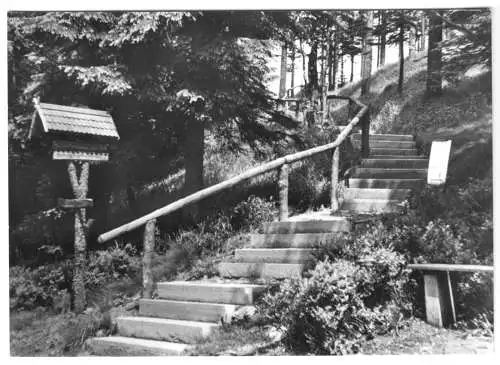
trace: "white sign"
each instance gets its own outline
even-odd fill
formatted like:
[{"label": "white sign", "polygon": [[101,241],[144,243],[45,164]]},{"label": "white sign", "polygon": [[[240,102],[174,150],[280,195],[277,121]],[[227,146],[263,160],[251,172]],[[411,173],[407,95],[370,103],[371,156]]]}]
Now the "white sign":
[{"label": "white sign", "polygon": [[439,185],[444,184],[446,180],[449,158],[451,147],[451,140],[446,141],[433,141],[432,143],[429,161],[428,170],[427,183],[431,185]]}]

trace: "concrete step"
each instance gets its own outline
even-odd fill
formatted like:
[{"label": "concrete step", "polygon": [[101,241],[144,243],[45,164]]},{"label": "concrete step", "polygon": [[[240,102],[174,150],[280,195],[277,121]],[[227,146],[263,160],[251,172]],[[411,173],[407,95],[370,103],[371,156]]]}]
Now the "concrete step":
[{"label": "concrete step", "polygon": [[376,139],[378,140],[370,140],[370,145],[369,143],[370,148],[378,148],[399,149],[411,149],[416,148],[416,143],[413,141],[400,141],[384,140],[380,140]]},{"label": "concrete step", "polygon": [[374,188],[378,189],[380,188],[395,189],[393,188],[402,189],[419,189],[423,188],[425,184],[425,180],[421,179],[378,179],[356,178],[349,178],[348,182],[350,188]]},{"label": "concrete step", "polygon": [[[396,141],[414,141],[414,137],[411,135],[386,134],[385,134],[371,134],[369,135],[370,141],[375,140]],[[354,139],[361,139],[361,133],[353,133],[352,135]]]},{"label": "concrete step", "polygon": [[331,219],[325,220],[299,221],[272,222],[263,224],[263,233],[272,234],[309,233],[347,232],[351,231],[351,223],[347,218],[341,217],[331,217]]},{"label": "concrete step", "polygon": [[337,233],[307,233],[285,234],[251,234],[249,248],[306,248],[315,247],[322,245],[330,244],[331,245],[342,244],[342,239],[346,233],[340,232]]},{"label": "concrete step", "polygon": [[341,206],[340,210],[345,210],[350,212],[363,213],[375,212],[382,213],[394,213],[399,212],[404,208],[400,206],[401,200],[375,199],[350,199],[348,200],[344,200]]},{"label": "concrete step", "polygon": [[427,179],[427,169],[399,169],[373,168],[356,167],[350,171],[353,178],[370,178],[377,179],[375,178],[388,179]]},{"label": "concrete step", "polygon": [[395,159],[369,158],[361,160],[361,167],[387,168],[415,168],[424,169],[428,167],[428,160],[424,159],[405,159],[403,158]]},{"label": "concrete step", "polygon": [[416,148],[412,148],[408,149],[400,148],[395,149],[393,148],[374,148],[370,147],[370,156],[375,155],[390,155],[409,156],[407,155],[413,156],[417,156],[418,152]]},{"label": "concrete step", "polygon": [[200,322],[148,317],[118,317],[117,322],[118,334],[125,337],[132,337],[186,343],[194,343],[198,339],[206,337],[219,325],[215,323]]},{"label": "concrete step", "polygon": [[253,263],[231,262],[220,263],[218,268],[221,276],[226,277],[239,278],[244,277],[251,278],[274,279],[281,279],[295,277],[300,277],[305,268],[304,264],[263,263]]},{"label": "concrete step", "polygon": [[348,200],[357,199],[374,199],[397,200],[404,200],[408,195],[411,191],[411,189],[382,189],[360,188],[346,188],[344,191],[344,199]]},{"label": "concrete step", "polygon": [[[370,139],[369,144],[370,149],[375,148],[398,149],[411,149],[416,148],[416,143],[413,141],[400,141],[388,140],[376,139],[374,140]],[[361,144],[361,140],[354,140],[353,143],[358,146],[362,145]]]},{"label": "concrete step", "polygon": [[98,337],[90,338],[86,343],[86,347],[92,355],[105,356],[179,356],[190,346],[185,344],[137,338],[116,336],[110,337]]},{"label": "concrete step", "polygon": [[314,249],[300,248],[247,248],[243,249],[235,249],[235,258],[238,262],[253,263],[304,263],[313,259],[313,255]]},{"label": "concrete step", "polygon": [[139,312],[141,316],[157,317],[180,320],[197,321],[218,323],[222,320],[225,323],[229,322],[232,315],[239,306],[237,305],[214,303],[210,303],[186,301],[176,301],[160,299],[140,299]]},{"label": "concrete step", "polygon": [[165,299],[181,301],[192,301],[214,303],[232,304],[239,305],[248,305],[253,304],[256,298],[266,287],[261,285],[234,283],[225,283],[193,282],[178,281],[176,282],[161,282],[157,283],[157,289],[159,297]]},{"label": "concrete step", "polygon": [[392,159],[419,160],[423,160],[428,161],[428,157],[421,155],[377,155],[373,153],[373,151],[372,150],[369,156],[369,159],[383,159],[385,160]]}]

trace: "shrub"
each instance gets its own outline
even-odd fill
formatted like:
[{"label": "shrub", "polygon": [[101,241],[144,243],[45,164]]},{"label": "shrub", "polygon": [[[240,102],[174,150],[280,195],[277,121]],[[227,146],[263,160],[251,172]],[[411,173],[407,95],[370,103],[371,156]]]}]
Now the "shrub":
[{"label": "shrub", "polygon": [[245,200],[236,205],[232,212],[231,220],[231,224],[235,230],[241,230],[248,231],[257,229],[264,222],[272,221],[276,214],[276,203],[272,200],[267,200],[252,195]]},{"label": "shrub", "polygon": [[33,269],[17,266],[11,267],[9,271],[10,280],[9,281],[10,305],[10,310],[21,310],[32,309],[38,307],[49,307],[60,300],[67,295],[68,284],[71,282],[68,278],[64,271],[64,265],[59,265],[51,264],[49,265],[43,265],[37,268]]},{"label": "shrub", "polygon": [[134,277],[140,270],[140,258],[136,256],[136,251],[132,245],[128,244],[122,248],[118,246],[105,250],[92,252],[89,256],[88,264],[88,268],[86,272],[86,286],[96,288],[101,286],[112,280],[120,279],[129,277],[130,278]]},{"label": "shrub", "polygon": [[387,331],[394,326],[394,312],[388,305],[369,308],[362,302],[368,288],[364,283],[367,272],[360,267],[348,261],[342,260],[335,262],[326,260],[317,264],[308,278],[289,280],[284,281],[278,289],[274,288],[267,292],[260,303],[265,320],[283,328],[285,345],[297,353],[332,354],[338,355],[358,352],[362,343],[365,339]]}]

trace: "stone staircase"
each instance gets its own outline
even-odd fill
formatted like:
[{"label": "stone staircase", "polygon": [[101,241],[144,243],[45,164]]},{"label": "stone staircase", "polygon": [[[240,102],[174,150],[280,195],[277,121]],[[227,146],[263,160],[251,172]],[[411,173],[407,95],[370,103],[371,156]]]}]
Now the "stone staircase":
[{"label": "stone staircase", "polygon": [[[157,284],[158,299],[140,299],[139,316],[126,316],[117,318],[117,335],[109,337],[98,337],[88,340],[88,347],[93,354],[121,356],[138,355],[179,355],[198,339],[209,335],[217,326],[231,321],[233,315],[240,307],[254,304],[255,299],[264,289],[266,280],[299,277],[312,263],[314,249],[320,244],[343,244],[340,235],[353,229],[354,222],[350,217],[356,214],[399,212],[402,204],[412,189],[422,188],[426,180],[428,159],[418,155],[413,137],[408,135],[372,134],[370,138],[370,156],[362,160],[360,165],[350,171],[339,215],[334,217],[327,212],[317,212],[300,216],[290,217],[287,221],[266,223],[259,234],[251,234],[248,247],[237,249],[233,261],[219,264],[220,281],[174,282],[161,282]],[[360,134],[353,134],[354,143],[360,140]]]}]

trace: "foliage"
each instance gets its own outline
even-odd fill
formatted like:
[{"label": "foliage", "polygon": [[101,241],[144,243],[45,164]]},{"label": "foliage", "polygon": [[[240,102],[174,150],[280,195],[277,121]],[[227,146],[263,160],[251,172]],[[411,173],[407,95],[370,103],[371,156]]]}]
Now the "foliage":
[{"label": "foliage", "polygon": [[234,208],[231,217],[231,224],[235,230],[246,231],[250,231],[255,230],[260,227],[262,223],[273,221],[276,214],[276,203],[272,200],[267,200],[252,195],[245,200],[237,204]]},{"label": "foliage", "polygon": [[[43,265],[33,268],[29,268],[21,266],[14,266],[10,268],[9,290],[10,294],[10,310],[26,310],[38,307],[47,307],[59,311],[71,309],[70,296],[72,284],[72,260],[66,260],[60,262]],[[85,278],[85,284],[88,289],[98,290],[113,280],[128,278],[134,278],[140,271],[140,259],[130,244],[123,248],[117,247],[91,253],[88,260],[88,267]]]},{"label": "foliage", "polygon": [[462,76],[471,66],[484,65],[486,68],[491,69],[491,59],[492,55],[491,50],[491,10],[486,8],[481,9],[459,10],[447,10],[443,16],[444,24],[449,34],[443,42],[442,46],[443,50],[443,76],[448,80],[456,84]]},{"label": "foliage", "polygon": [[121,248],[116,246],[107,250],[96,251],[89,254],[88,269],[86,273],[85,283],[87,287],[98,288],[111,281],[126,278],[132,278],[140,272],[140,260],[135,249],[129,243],[125,247]]},{"label": "foliage", "polygon": [[[108,314],[102,312],[97,309],[92,308],[83,313],[77,315],[71,312],[58,314],[52,314],[48,312],[43,312],[33,317],[29,316],[32,320],[24,326],[19,326],[13,331],[11,331],[11,354],[15,356],[64,356],[73,355],[80,349],[87,338],[95,336],[98,331],[109,331],[110,325]],[[20,312],[13,316],[14,320],[18,322],[18,318],[26,317],[31,312]]]},{"label": "foliage", "polygon": [[35,269],[31,269],[20,266],[15,266],[10,268],[9,273],[10,278],[9,283],[10,305],[10,310],[23,310],[32,309],[38,307],[51,307],[67,294],[68,284],[68,277],[64,270],[64,265],[44,265]]},{"label": "foliage", "polygon": [[331,354],[339,355],[358,352],[362,343],[365,339],[387,331],[394,326],[393,314],[389,306],[376,306],[371,309],[364,304],[363,300],[369,288],[366,284],[367,272],[352,262],[343,260],[335,262],[327,260],[318,263],[307,278],[288,280],[281,284],[277,290],[267,292],[263,299],[261,304],[265,318],[270,322],[282,328],[286,334],[284,339],[286,346],[298,353]]}]

